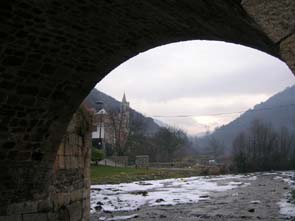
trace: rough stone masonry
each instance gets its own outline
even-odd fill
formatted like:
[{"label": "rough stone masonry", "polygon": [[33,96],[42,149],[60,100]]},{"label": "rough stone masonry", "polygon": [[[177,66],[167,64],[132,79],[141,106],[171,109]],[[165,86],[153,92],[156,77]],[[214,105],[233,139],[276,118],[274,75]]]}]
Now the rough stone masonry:
[{"label": "rough stone masonry", "polygon": [[[56,158],[60,156],[59,147],[73,114],[94,85],[113,69],[123,62],[139,53],[160,45],[187,40],[218,40],[240,44],[257,49],[284,60],[294,72],[295,66],[294,26],[295,22],[295,0],[194,0],[143,0],[139,1],[129,0],[37,0],[11,0],[0,2],[0,181],[0,220],[55,220],[48,215],[43,214],[43,208],[49,208],[60,211],[64,220],[83,220],[83,213],[75,215],[84,205],[81,195],[77,193],[77,203],[68,208],[69,198],[56,205],[53,191],[63,193],[62,187],[68,185],[67,179],[75,179],[75,184],[69,191],[80,190],[85,177],[75,172],[79,169],[71,166],[58,175],[65,182],[59,186],[52,185],[56,172]],[[66,165],[71,165],[72,157],[65,157]]]},{"label": "rough stone masonry", "polygon": [[41,197],[20,202],[15,202],[7,205],[6,216],[0,216],[0,221],[5,220],[35,221],[59,220],[57,221],[68,220],[89,220],[90,202],[90,159],[91,149],[92,115],[85,107],[81,106],[74,115],[59,146],[51,176],[48,180],[49,183],[48,192]]}]

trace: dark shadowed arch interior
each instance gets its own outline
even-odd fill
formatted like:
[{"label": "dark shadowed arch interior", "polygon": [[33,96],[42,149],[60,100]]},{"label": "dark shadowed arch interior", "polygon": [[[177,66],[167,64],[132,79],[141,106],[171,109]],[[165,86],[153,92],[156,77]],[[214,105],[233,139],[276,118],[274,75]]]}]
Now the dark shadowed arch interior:
[{"label": "dark shadowed arch interior", "polygon": [[195,1],[187,0],[178,1],[172,0],[127,1],[116,0],[112,1],[106,0],[98,1],[88,0],[44,1],[30,1],[14,0],[0,2],[0,50],[1,54],[0,75],[0,164],[1,170],[0,179],[6,181],[0,183],[0,192],[2,196],[0,203],[0,209],[8,203],[41,198],[46,194],[50,181],[51,168],[55,157],[58,145],[73,114],[95,84],[113,69],[123,62],[139,53],[158,46],[174,42],[189,40],[216,40],[230,42],[247,46],[258,49],[276,57],[280,57],[278,45],[268,38],[254,21],[244,10],[239,1],[233,0],[216,0],[212,1],[202,0]]}]

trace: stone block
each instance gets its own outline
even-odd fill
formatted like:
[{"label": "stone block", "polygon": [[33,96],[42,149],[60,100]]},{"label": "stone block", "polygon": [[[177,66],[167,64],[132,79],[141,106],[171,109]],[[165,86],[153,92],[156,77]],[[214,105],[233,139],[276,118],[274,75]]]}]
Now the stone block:
[{"label": "stone block", "polygon": [[[77,151],[76,154],[80,156],[84,155],[83,154],[83,149],[86,147],[81,146],[79,147],[77,147]],[[91,139],[91,138],[90,137],[90,139]]]},{"label": "stone block", "polygon": [[24,62],[24,58],[23,57],[11,56],[7,56],[7,58],[6,56],[2,62],[3,65],[10,66],[18,66],[22,64]]},{"label": "stone block", "polygon": [[82,217],[83,215],[82,220],[88,221],[89,219],[90,221],[90,213],[87,211],[90,211],[90,200],[88,199],[84,200],[83,201],[83,213]]},{"label": "stone block", "polygon": [[0,221],[22,221],[22,216],[20,215],[14,215],[10,216],[0,216]]},{"label": "stone block", "polygon": [[66,205],[70,204],[71,200],[71,196],[70,193],[63,193],[64,197],[64,204]]},{"label": "stone block", "polygon": [[66,205],[70,204],[71,198],[70,193],[58,193],[57,196],[57,202],[58,208],[59,208]]},{"label": "stone block", "polygon": [[62,193],[58,193],[57,196],[57,205],[56,203],[57,206],[56,207],[58,208],[64,205],[65,205],[65,201],[64,196]]},{"label": "stone block", "polygon": [[17,203],[9,205],[7,209],[8,216],[9,215],[19,214],[30,213],[36,213],[38,210],[38,201],[29,201],[27,202]]},{"label": "stone block", "polygon": [[[87,219],[87,215],[88,215],[90,214],[86,212],[89,211],[90,211],[90,200],[89,199],[85,199],[84,201],[83,199],[83,208],[84,214],[83,212],[84,219],[86,215],[86,217]],[[88,218],[87,220],[89,220]]]},{"label": "stone block", "polygon": [[91,184],[91,181],[89,177],[85,177],[84,180],[84,186],[85,188],[89,188]]},{"label": "stone block", "polygon": [[55,211],[59,208],[58,201],[58,194],[54,193],[50,195],[50,202],[51,202],[53,206],[53,210]]},{"label": "stone block", "polygon": [[69,205],[71,200],[71,196],[70,193],[58,193],[57,196],[57,208],[59,208],[63,206]]},{"label": "stone block", "polygon": [[57,215],[56,213],[51,213],[53,212],[47,214],[48,220],[49,221],[57,221],[58,220]]},{"label": "stone block", "polygon": [[78,146],[81,147],[83,143],[82,141],[82,137],[80,136],[78,136]]},{"label": "stone block", "polygon": [[65,149],[64,154],[67,155],[65,156],[72,155],[72,146],[73,146],[75,142],[74,141],[75,137],[74,134],[69,134],[68,137],[69,141],[67,145],[65,145]]},{"label": "stone block", "polygon": [[53,209],[53,202],[50,201],[50,199],[45,199],[47,200],[40,200],[38,204],[38,211],[40,212],[49,211],[49,210]]},{"label": "stone block", "polygon": [[[69,123],[69,124],[67,128],[67,130],[69,133],[73,133],[75,130],[75,120],[73,120]],[[74,119],[75,119],[75,115],[76,116],[74,113],[73,118]]]},{"label": "stone block", "polygon": [[36,213],[34,214],[24,214],[23,217],[23,221],[48,221],[48,217],[47,213]]},{"label": "stone block", "polygon": [[79,165],[79,168],[83,168],[84,166],[84,158],[81,154],[78,159],[79,163],[78,167]]},{"label": "stone block", "polygon": [[82,211],[83,209],[82,204],[79,200],[79,202],[72,203],[68,208],[70,216],[70,220],[73,221],[80,221],[82,216]]},{"label": "stone block", "polygon": [[83,199],[89,199],[90,197],[90,185],[88,188],[84,188],[83,195]]},{"label": "stone block", "polygon": [[295,34],[292,35],[281,42],[280,47],[280,52],[282,57],[286,62],[291,70],[292,70],[293,74],[295,74]]},{"label": "stone block", "polygon": [[83,189],[78,189],[80,190],[74,190],[72,193],[71,191],[70,197],[71,195],[71,200],[72,202],[79,201],[83,199]]},{"label": "stone block", "polygon": [[147,155],[137,155],[136,157],[136,161],[135,163],[137,168],[148,168],[149,166],[149,156]]},{"label": "stone block", "polygon": [[65,145],[64,144],[64,140],[63,140],[59,147],[58,151],[58,155],[63,155],[64,153],[64,149]]},{"label": "stone block", "polygon": [[69,135],[69,145],[71,148],[76,145],[77,145],[78,141],[77,135],[72,133]]},{"label": "stone block", "polygon": [[72,156],[71,159],[71,168],[78,168],[79,166],[78,161],[78,157],[76,156]]},{"label": "stone block", "polygon": [[72,168],[71,161],[71,156],[66,156],[64,157],[65,163],[65,168],[67,169],[71,169]]},{"label": "stone block", "polygon": [[56,163],[59,169],[64,169],[65,167],[65,162],[64,155],[58,155],[56,158]]}]

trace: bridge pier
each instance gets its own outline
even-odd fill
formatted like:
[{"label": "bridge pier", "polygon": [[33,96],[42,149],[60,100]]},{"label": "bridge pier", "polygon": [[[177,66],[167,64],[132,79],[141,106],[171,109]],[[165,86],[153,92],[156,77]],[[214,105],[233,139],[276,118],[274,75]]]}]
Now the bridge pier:
[{"label": "bridge pier", "polygon": [[0,221],[62,221],[67,220],[72,221],[89,220],[90,204],[90,167],[91,141],[91,116],[84,108],[80,107],[73,117],[68,127],[65,135],[60,145],[55,159],[54,166],[51,170],[51,174],[48,178],[49,184],[44,194],[36,194],[31,196],[31,200],[13,203],[5,206],[5,216],[0,216]]}]

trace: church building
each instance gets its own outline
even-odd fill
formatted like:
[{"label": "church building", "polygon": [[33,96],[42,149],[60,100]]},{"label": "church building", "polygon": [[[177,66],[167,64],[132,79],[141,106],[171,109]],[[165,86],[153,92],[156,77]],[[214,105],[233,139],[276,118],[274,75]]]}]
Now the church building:
[{"label": "church building", "polygon": [[94,147],[99,149],[103,149],[108,156],[115,155],[120,155],[124,154],[124,150],[126,149],[126,143],[128,138],[130,126],[129,128],[130,109],[129,104],[127,101],[125,93],[124,93],[121,104],[120,109],[116,110],[107,110],[102,106],[94,113],[93,122],[92,142]]}]

